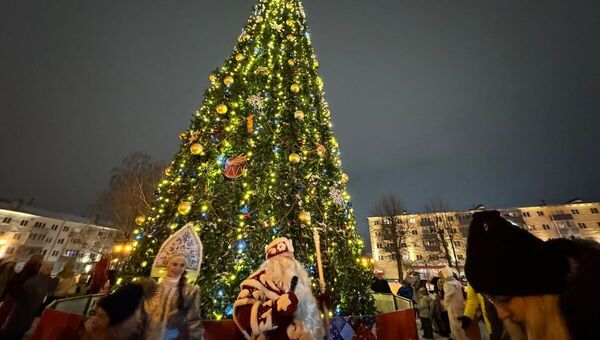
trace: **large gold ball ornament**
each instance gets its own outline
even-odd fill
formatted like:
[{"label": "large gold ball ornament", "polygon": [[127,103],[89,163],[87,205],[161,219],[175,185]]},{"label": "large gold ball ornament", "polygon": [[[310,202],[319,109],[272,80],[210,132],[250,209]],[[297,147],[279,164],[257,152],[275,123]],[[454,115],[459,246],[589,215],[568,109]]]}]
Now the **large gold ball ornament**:
[{"label": "large gold ball ornament", "polygon": [[304,112],[300,110],[296,110],[294,114],[294,118],[298,120],[303,120],[304,118]]},{"label": "large gold ball ornament", "polygon": [[192,203],[191,202],[183,201],[185,202],[181,202],[178,206],[178,212],[182,215],[188,215],[191,211],[192,207]]},{"label": "large gold ball ornament", "polygon": [[311,223],[311,215],[309,212],[303,211],[299,213],[298,218],[302,223],[309,224]]},{"label": "large gold ball ornament", "polygon": [[297,153],[293,153],[289,155],[289,162],[293,164],[297,164],[301,161],[301,157]]},{"label": "large gold ball ornament", "polygon": [[295,36],[291,34],[288,34],[286,38],[287,38],[287,40],[291,42],[295,40]]},{"label": "large gold ball ornament", "polygon": [[286,8],[290,10],[293,9],[294,6],[292,2],[288,2],[287,4],[286,2]]},{"label": "large gold ball ornament", "polygon": [[237,60],[238,62],[243,60],[244,59],[244,55],[241,53],[239,53],[235,55],[236,62]]},{"label": "large gold ball ornament", "polygon": [[349,177],[345,172],[342,176],[342,179],[343,183],[348,183],[349,179]]},{"label": "large gold ball ornament", "polygon": [[326,148],[322,144],[318,144],[316,150],[316,151],[318,155],[322,155],[326,152]]},{"label": "large gold ball ornament", "polygon": [[167,167],[166,167],[164,171],[165,175],[169,175],[171,171],[171,167],[169,166]]},{"label": "large gold ball ornament", "polygon": [[295,65],[295,61],[293,59],[289,59],[288,61],[288,65],[290,66],[294,66]]},{"label": "large gold ball ornament", "polygon": [[296,93],[298,93],[300,90],[300,86],[297,84],[292,84],[290,87],[291,92]]},{"label": "large gold ball ornament", "polygon": [[199,155],[203,154],[204,149],[202,145],[198,143],[195,143],[190,146],[190,152],[195,155]]},{"label": "large gold ball ornament", "polygon": [[292,26],[294,25],[294,21],[292,19],[288,19],[287,21],[286,19],[286,24],[291,27]]},{"label": "large gold ball ornament", "polygon": [[234,78],[231,76],[226,76],[223,81],[224,84],[227,85],[232,85],[230,84],[234,83]]},{"label": "large gold ball ornament", "polygon": [[249,34],[245,34],[241,36],[243,42],[244,41],[248,41],[250,39],[250,35]]},{"label": "large gold ball ornament", "polygon": [[146,221],[146,217],[142,215],[140,215],[135,218],[135,222],[136,224],[141,226]]},{"label": "large gold ball ornament", "polygon": [[214,83],[217,79],[216,75],[212,74],[209,76],[209,80]]},{"label": "large gold ball ornament", "polygon": [[224,104],[218,104],[216,108],[217,113],[222,114],[223,114],[227,113],[228,109],[226,105]]}]

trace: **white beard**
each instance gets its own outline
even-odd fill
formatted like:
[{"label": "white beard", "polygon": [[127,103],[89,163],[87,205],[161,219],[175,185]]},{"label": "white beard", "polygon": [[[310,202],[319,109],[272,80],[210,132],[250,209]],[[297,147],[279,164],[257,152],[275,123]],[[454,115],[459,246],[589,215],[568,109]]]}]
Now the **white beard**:
[{"label": "white beard", "polygon": [[298,283],[294,291],[298,299],[298,308],[294,314],[295,319],[304,323],[304,329],[311,334],[307,339],[322,339],[323,329],[322,330],[321,314],[317,302],[311,290],[311,281],[308,274],[301,263],[292,258],[280,255],[266,260],[261,267],[274,283],[285,292],[290,291],[291,281],[294,276],[298,277]]}]

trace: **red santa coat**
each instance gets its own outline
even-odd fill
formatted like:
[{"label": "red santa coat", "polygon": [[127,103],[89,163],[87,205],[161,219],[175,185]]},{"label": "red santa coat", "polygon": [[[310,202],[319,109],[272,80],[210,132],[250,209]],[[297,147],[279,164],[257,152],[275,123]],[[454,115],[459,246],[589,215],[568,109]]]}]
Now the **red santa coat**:
[{"label": "red santa coat", "polygon": [[[302,336],[296,336],[300,330],[295,326],[294,313],[297,308],[298,302],[297,298],[293,292],[285,292],[276,284],[271,280],[269,275],[266,274],[265,269],[253,274],[240,285],[241,290],[234,305],[233,312],[234,320],[239,328],[247,339],[275,339],[280,340],[302,338]],[[287,336],[294,333],[293,337]]]}]

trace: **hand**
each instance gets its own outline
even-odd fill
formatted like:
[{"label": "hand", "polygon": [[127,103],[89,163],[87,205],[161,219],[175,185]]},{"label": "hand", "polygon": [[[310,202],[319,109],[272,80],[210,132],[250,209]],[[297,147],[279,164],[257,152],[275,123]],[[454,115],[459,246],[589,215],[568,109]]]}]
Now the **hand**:
[{"label": "hand", "polygon": [[276,307],[277,311],[287,315],[293,315],[297,309],[298,303],[298,299],[294,292],[288,292],[279,298],[276,303]]},{"label": "hand", "polygon": [[470,326],[472,322],[472,320],[468,317],[463,315],[463,316],[457,318],[461,323],[461,328],[464,329],[468,329]]}]

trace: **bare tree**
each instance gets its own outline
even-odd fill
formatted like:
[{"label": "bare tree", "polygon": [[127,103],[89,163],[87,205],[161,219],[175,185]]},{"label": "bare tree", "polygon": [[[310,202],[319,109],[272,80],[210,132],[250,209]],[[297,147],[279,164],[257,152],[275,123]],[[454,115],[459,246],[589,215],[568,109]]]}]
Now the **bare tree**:
[{"label": "bare tree", "polygon": [[383,242],[383,249],[387,252],[391,253],[393,258],[397,264],[399,279],[402,280],[404,276],[403,265],[403,259],[407,249],[406,240],[411,227],[409,223],[401,217],[406,211],[404,204],[393,195],[389,194],[382,197],[375,205],[373,209],[373,215],[381,218],[381,234]]},{"label": "bare tree", "polygon": [[99,194],[93,204],[93,210],[104,217],[109,219],[114,223],[116,227],[127,233],[133,229],[135,217],[149,210],[151,204],[154,200],[153,193],[158,183],[162,178],[165,167],[163,163],[152,161],[151,156],[140,152],[136,152],[124,158],[121,164],[111,170],[111,175],[108,189]]},{"label": "bare tree", "polygon": [[448,212],[448,205],[443,199],[439,198],[437,199],[433,199],[424,204],[424,210],[430,223],[430,226],[435,236],[436,245],[439,250],[446,260],[449,266],[453,266],[459,271],[458,260],[456,252],[454,239],[455,239],[452,220],[453,218]]}]

